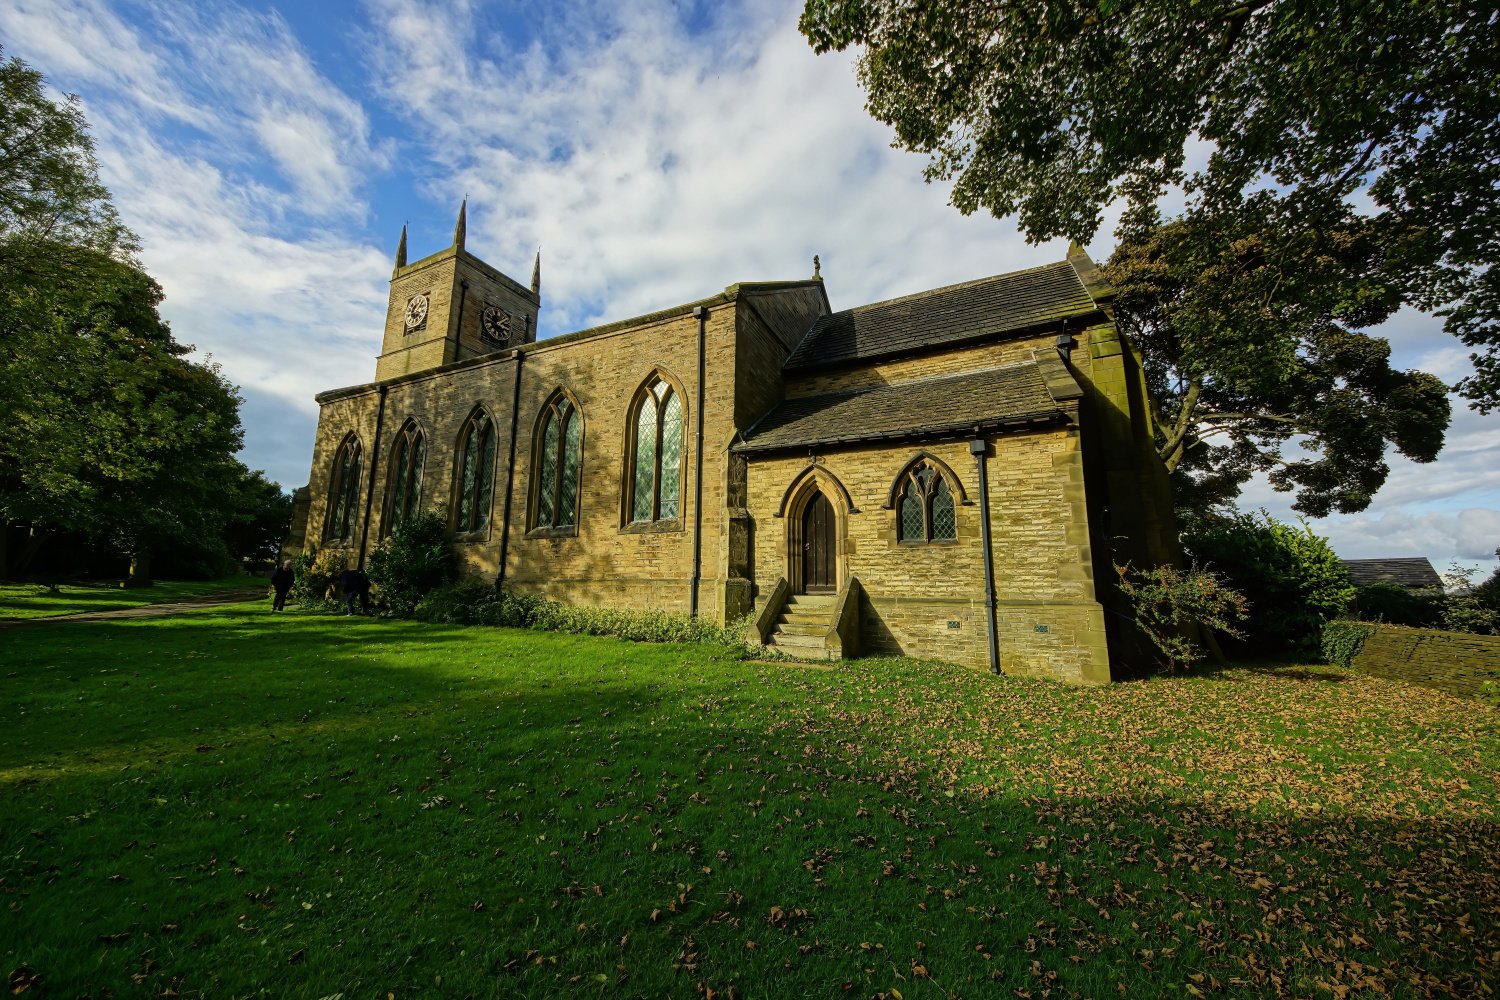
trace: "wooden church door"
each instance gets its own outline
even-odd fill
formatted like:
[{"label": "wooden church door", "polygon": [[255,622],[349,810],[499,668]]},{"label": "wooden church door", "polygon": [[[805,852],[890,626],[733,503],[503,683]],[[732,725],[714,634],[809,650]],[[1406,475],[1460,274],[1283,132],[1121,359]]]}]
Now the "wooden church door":
[{"label": "wooden church door", "polygon": [[831,502],[820,492],[814,495],[803,512],[802,523],[803,552],[802,567],[802,593],[834,593],[837,589],[835,529],[836,522]]}]

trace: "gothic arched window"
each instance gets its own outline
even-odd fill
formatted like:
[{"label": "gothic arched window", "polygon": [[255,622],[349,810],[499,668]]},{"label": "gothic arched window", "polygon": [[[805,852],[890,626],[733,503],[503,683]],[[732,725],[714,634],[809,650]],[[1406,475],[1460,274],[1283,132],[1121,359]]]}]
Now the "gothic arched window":
[{"label": "gothic arched window", "polygon": [[408,421],[397,434],[391,448],[390,471],[382,529],[383,534],[389,535],[409,518],[419,513],[421,502],[421,487],[424,450],[422,434],[414,422]]},{"label": "gothic arched window", "polygon": [[456,474],[455,530],[459,532],[474,532],[483,530],[488,524],[492,506],[496,441],[495,426],[482,409],[472,414],[460,436],[458,451],[459,458]]},{"label": "gothic arched window", "polygon": [[361,447],[357,437],[350,433],[340,445],[334,459],[328,497],[328,507],[324,523],[324,539],[329,542],[350,540],[353,536],[356,517],[361,466]]},{"label": "gothic arched window", "polygon": [[676,520],[680,515],[683,472],[683,406],[678,392],[660,376],[656,374],[644,385],[633,402],[631,412],[632,442],[630,466],[627,477],[629,522],[636,523]]},{"label": "gothic arched window", "polygon": [[569,396],[559,390],[544,407],[539,428],[534,477],[533,528],[575,528],[577,523],[580,491],[582,415]]},{"label": "gothic arched window", "polygon": [[956,514],[954,497],[943,474],[929,461],[920,461],[906,469],[896,505],[897,511],[898,539],[903,542],[918,543],[956,541]]}]

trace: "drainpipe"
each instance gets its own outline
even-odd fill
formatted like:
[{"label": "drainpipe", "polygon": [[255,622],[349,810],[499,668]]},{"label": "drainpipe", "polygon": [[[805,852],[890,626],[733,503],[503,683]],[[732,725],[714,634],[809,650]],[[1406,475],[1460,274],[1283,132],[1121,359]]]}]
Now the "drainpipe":
[{"label": "drainpipe", "polygon": [[524,352],[516,348],[514,352],[515,367],[514,372],[512,418],[511,422],[507,479],[499,563],[496,584],[497,589],[503,588],[506,570],[508,549],[508,540],[511,517],[514,479],[521,376]]},{"label": "drainpipe", "polygon": [[370,455],[366,503],[361,534],[361,540],[357,568],[363,572],[366,557],[368,537],[373,501],[373,496],[379,462],[379,448],[388,391],[387,385],[380,385],[378,389],[379,399],[376,424]]},{"label": "drainpipe", "polygon": [[976,427],[976,437],[970,443],[970,451],[975,456],[978,470],[980,494],[982,543],[983,547],[986,590],[986,618],[990,671],[997,675],[1001,673],[997,638],[996,609],[997,605],[994,575],[990,519],[990,506],[987,475],[987,445],[983,438],[977,436],[978,432]]},{"label": "drainpipe", "polygon": [[467,291],[470,283],[466,280],[460,280],[460,301],[457,313],[457,319],[453,337],[455,349],[453,360],[459,360],[458,353],[461,346],[462,325]]},{"label": "drainpipe", "polygon": [[706,323],[709,313],[707,307],[695,306],[692,312],[698,321],[697,356],[696,419],[696,434],[694,468],[695,487],[692,574],[690,584],[690,616],[697,617],[698,613],[701,560],[702,522],[702,464],[704,441],[704,412],[706,353]]}]

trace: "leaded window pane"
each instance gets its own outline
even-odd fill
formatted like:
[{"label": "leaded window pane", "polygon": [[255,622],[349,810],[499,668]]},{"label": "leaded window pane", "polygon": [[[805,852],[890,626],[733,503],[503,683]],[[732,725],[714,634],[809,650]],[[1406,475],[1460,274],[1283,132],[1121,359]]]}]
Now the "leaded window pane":
[{"label": "leaded window pane", "polygon": [[407,486],[410,472],[410,447],[408,439],[403,436],[397,443],[398,453],[395,478],[392,486],[391,513],[390,522],[384,527],[388,535],[404,518]]},{"label": "leaded window pane", "polygon": [[538,505],[537,522],[538,526],[551,526],[555,524],[556,480],[558,457],[559,427],[555,412],[549,412],[544,430],[541,467],[538,482]]},{"label": "leaded window pane", "polygon": [[674,392],[666,401],[662,419],[660,495],[659,518],[665,520],[678,518],[679,507],[683,424],[680,398]]},{"label": "leaded window pane", "polygon": [[457,530],[468,531],[473,529],[472,521],[474,513],[474,497],[477,469],[477,451],[479,443],[480,428],[471,425],[470,431],[466,436],[460,464],[459,504],[457,522]]},{"label": "leaded window pane", "polygon": [[409,468],[409,480],[408,501],[405,516],[409,516],[420,509],[422,471],[424,446],[422,436],[416,435],[411,447],[411,460]]},{"label": "leaded window pane", "polygon": [[575,525],[579,482],[581,423],[575,412],[568,415],[564,439],[562,472],[559,490],[559,501],[557,515],[557,524],[562,527]]},{"label": "leaded window pane", "polygon": [[649,521],[653,519],[653,491],[655,468],[657,425],[657,407],[654,398],[647,396],[643,402],[637,418],[635,464],[631,521]]},{"label": "leaded window pane", "polygon": [[900,505],[900,516],[901,526],[900,539],[906,541],[925,541],[922,504],[913,484],[909,483],[903,492]]},{"label": "leaded window pane", "polygon": [[956,540],[956,518],[953,498],[942,478],[938,476],[932,497],[932,539],[937,540]]},{"label": "leaded window pane", "polygon": [[478,450],[479,458],[473,530],[483,529],[488,522],[492,505],[495,449],[495,439],[494,426],[486,419],[483,425],[481,445]]}]

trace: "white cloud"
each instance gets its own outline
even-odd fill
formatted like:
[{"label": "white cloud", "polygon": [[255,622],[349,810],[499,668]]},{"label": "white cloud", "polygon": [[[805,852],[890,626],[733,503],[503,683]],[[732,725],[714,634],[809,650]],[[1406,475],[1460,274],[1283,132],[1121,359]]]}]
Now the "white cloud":
[{"label": "white cloud", "polygon": [[553,333],[698,297],[733,281],[807,276],[819,252],[835,305],[846,306],[1053,259],[1062,248],[1030,249],[1012,227],[987,218],[964,219],[946,205],[947,190],[922,184],[920,158],[890,150],[888,132],[864,113],[849,56],[815,56],[795,29],[795,8],[783,3],[746,8],[690,39],[673,9],[653,4],[591,9],[598,19],[542,25],[544,39],[521,50],[514,40],[494,36],[482,53],[459,43],[467,34],[446,30],[469,16],[468,7],[381,0],[373,5],[386,96],[444,153],[433,160],[428,187],[446,203],[470,194],[472,247],[512,271],[522,268],[537,242],[546,248],[544,330]]}]

